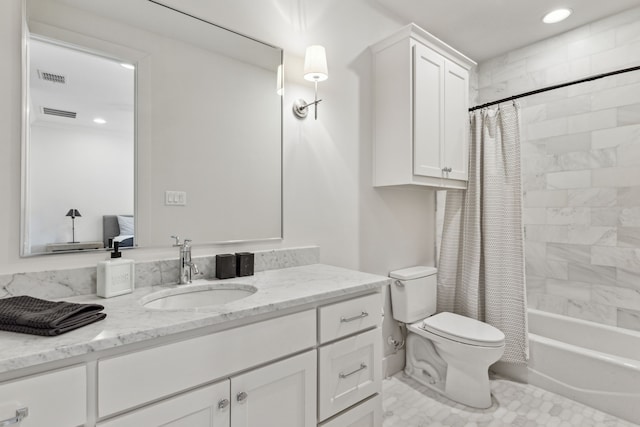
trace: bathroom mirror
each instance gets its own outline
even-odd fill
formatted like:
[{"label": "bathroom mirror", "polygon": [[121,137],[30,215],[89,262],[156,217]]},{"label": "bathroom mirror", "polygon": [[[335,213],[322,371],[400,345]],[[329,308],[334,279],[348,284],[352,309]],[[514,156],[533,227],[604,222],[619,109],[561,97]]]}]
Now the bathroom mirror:
[{"label": "bathroom mirror", "polygon": [[[170,0],[161,2],[146,0],[25,0],[26,56],[30,58],[25,70],[25,110],[23,149],[22,255],[86,251],[109,245],[114,238],[139,247],[158,247],[171,245],[170,234],[192,239],[194,244],[278,239],[282,237],[282,101],[278,70],[282,65],[283,50],[173,9]],[[68,74],[68,85],[85,79],[91,82],[71,99],[55,98],[63,85],[39,78],[45,72],[55,76]],[[48,117],[56,122],[43,125],[44,107],[65,112],[72,111],[85,106],[80,131],[67,126],[69,117]],[[123,84],[112,84],[100,73],[112,68],[129,79]],[[75,55],[90,61],[107,61],[86,70],[66,58]],[[97,130],[114,138],[108,140],[85,133]],[[98,114],[95,105],[101,103],[112,112]],[[54,91],[38,99],[45,83]],[[49,62],[35,56],[49,48]],[[99,141],[111,147],[109,152],[96,148]],[[94,123],[92,119],[104,119],[106,123]],[[127,99],[115,98],[121,91]]]}]

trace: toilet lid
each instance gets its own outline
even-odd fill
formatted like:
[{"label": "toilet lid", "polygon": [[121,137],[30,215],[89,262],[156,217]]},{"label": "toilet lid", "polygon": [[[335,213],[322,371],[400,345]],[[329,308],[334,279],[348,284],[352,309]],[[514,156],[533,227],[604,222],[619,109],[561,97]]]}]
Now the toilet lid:
[{"label": "toilet lid", "polygon": [[503,345],[505,337],[503,332],[496,328],[490,325],[471,318],[448,312],[443,312],[427,318],[422,321],[420,328],[438,335],[460,342],[474,345],[495,347]]}]

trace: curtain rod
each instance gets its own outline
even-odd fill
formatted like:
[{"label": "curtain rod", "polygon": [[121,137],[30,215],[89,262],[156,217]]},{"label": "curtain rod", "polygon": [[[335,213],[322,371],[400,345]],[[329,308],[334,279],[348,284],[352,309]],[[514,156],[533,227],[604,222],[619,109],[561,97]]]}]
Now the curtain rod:
[{"label": "curtain rod", "polygon": [[636,66],[628,68],[600,74],[577,80],[565,83],[555,85],[535,90],[512,96],[469,108],[470,112],[475,110],[484,108],[501,103],[532,95],[573,85],[592,81],[606,77],[629,72],[640,70],[640,66]]}]

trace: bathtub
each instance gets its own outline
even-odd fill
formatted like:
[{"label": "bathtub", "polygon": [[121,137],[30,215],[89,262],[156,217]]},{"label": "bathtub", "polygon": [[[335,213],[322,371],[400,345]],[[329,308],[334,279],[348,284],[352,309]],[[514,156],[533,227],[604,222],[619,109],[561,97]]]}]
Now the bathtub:
[{"label": "bathtub", "polygon": [[529,309],[530,358],[527,371],[527,381],[531,384],[640,425],[640,332],[608,326],[532,309]]}]

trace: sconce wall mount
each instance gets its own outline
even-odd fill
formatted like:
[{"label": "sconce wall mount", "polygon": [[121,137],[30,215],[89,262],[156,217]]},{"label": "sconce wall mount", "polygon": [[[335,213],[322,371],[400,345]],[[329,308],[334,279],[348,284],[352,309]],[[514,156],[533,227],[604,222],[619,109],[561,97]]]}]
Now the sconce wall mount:
[{"label": "sconce wall mount", "polygon": [[315,101],[308,103],[304,99],[299,99],[294,102],[292,109],[297,118],[303,119],[307,117],[309,107],[313,105],[314,107],[315,118],[317,121],[317,115],[318,105],[322,100],[318,98],[318,82],[328,79],[328,72],[325,48],[320,45],[310,46],[306,49],[304,67],[304,79],[310,81],[314,82],[315,90]]}]

